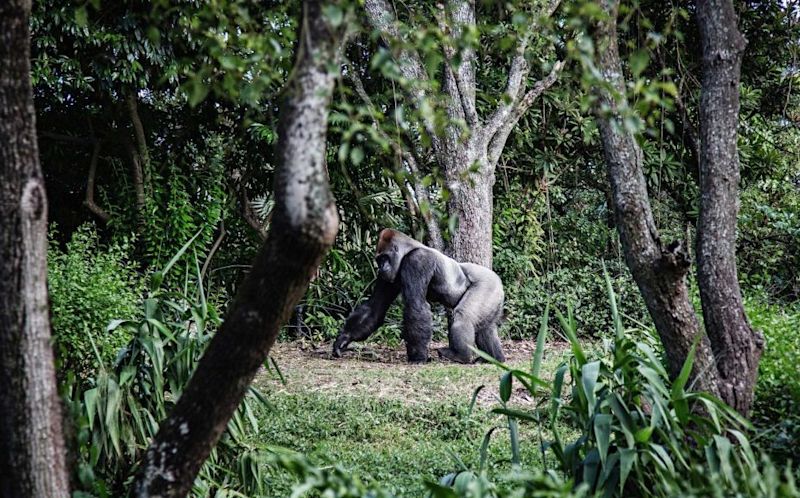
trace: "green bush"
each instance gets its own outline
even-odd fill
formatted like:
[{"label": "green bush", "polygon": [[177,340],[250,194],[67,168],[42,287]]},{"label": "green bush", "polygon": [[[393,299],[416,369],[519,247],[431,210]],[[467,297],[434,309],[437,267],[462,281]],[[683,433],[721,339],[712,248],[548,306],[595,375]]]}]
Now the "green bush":
[{"label": "green bush", "polygon": [[796,459],[797,449],[800,444],[800,380],[797,363],[800,346],[800,309],[797,305],[784,307],[768,304],[762,299],[747,299],[746,307],[752,326],[763,333],[766,343],[759,367],[759,375],[756,387],[753,421],[761,433],[758,441],[760,445],[778,460]]},{"label": "green bush", "polygon": [[[159,425],[175,405],[221,321],[214,306],[208,302],[199,274],[199,261],[194,257],[196,273],[193,277],[185,276],[179,290],[171,290],[164,282],[175,282],[166,276],[197,239],[193,237],[179,251],[161,272],[154,272],[148,297],[137,301],[141,303],[129,319],[114,319],[107,330],[121,332],[130,339],[120,351],[114,365],[101,365],[87,388],[69,381],[65,383],[65,398],[76,426],[75,441],[71,441],[77,461],[77,482],[85,496],[123,496],[125,487],[129,486],[143,453],[157,432]],[[266,399],[252,387],[229,422],[225,433],[200,470],[191,496],[265,496],[266,479],[262,475],[262,464],[269,449],[256,441],[259,429],[255,409],[266,409]]]},{"label": "green bush", "polygon": [[[631,334],[623,328],[609,279],[607,285],[611,299],[610,313],[613,318],[613,337],[608,354],[595,358],[582,347],[577,337],[577,324],[569,307],[566,316],[557,313],[559,323],[571,346],[573,355],[556,370],[553,382],[544,382],[539,373],[548,327],[547,311],[543,316],[530,369],[516,369],[484,357],[504,370],[499,386],[500,406],[492,411],[507,417],[512,450],[511,459],[522,470],[519,457],[519,424],[549,425],[550,432],[547,437],[540,431],[539,441],[543,457],[548,450],[556,457],[557,468],[529,474],[528,485],[534,484],[539,496],[556,496],[562,482],[571,482],[576,495],[588,493],[593,496],[800,496],[790,467],[782,475],[765,455],[755,452],[746,434],[751,425],[727,405],[710,395],[687,390],[694,353],[690,353],[678,377],[671,381],[661,360],[648,344],[631,340]],[[430,486],[436,497],[487,496],[527,496],[526,489],[508,479],[500,487],[491,481],[482,468],[475,472],[462,472],[448,476],[439,484]],[[509,404],[514,382],[519,382],[531,396],[540,400],[535,411],[521,410]],[[576,438],[562,434],[556,422],[564,419],[579,432]]]},{"label": "green bush", "polygon": [[[619,251],[616,230],[605,223],[607,215],[605,200],[600,192],[583,191],[575,195],[568,210],[563,213],[548,213],[547,200],[542,193],[512,186],[498,197],[494,220],[494,269],[503,280],[506,296],[506,321],[502,329],[502,335],[515,339],[529,339],[548,303],[573,302],[576,320],[581,326],[581,330],[590,333],[606,330],[613,324],[608,311],[603,266],[607,268],[620,301],[621,314],[637,322],[649,323],[649,318],[639,292]],[[551,197],[559,198],[564,193],[553,187]],[[550,317],[550,326],[557,326],[555,318]]]},{"label": "green bush", "polygon": [[106,330],[112,319],[133,317],[138,309],[144,286],[143,279],[126,257],[130,250],[126,242],[104,245],[100,243],[97,233],[92,225],[86,224],[77,229],[63,252],[55,243],[51,243],[48,253],[48,282],[51,304],[53,333],[58,357],[64,370],[74,372],[82,379],[89,378],[100,362],[110,364],[120,350],[132,337],[131,331],[123,329]]}]

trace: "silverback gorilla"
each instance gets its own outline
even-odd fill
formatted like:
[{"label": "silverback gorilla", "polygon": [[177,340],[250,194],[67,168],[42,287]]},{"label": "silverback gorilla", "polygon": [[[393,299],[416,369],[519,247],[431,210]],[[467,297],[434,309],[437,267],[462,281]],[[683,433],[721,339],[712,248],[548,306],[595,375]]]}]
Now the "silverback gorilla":
[{"label": "silverback gorilla", "polygon": [[496,331],[502,316],[504,294],[501,280],[492,270],[476,264],[458,262],[400,232],[385,228],[380,235],[376,253],[378,276],[372,295],[366,302],[360,305],[346,318],[343,328],[334,343],[333,353],[337,358],[352,341],[364,341],[383,324],[387,310],[401,292],[403,296],[404,308],[403,338],[406,343],[408,362],[428,362],[428,346],[432,336],[432,313],[428,301],[442,304],[453,311],[449,329],[449,347],[438,350],[440,356],[462,363],[471,363],[474,356],[469,346],[474,346],[502,362],[505,357]]}]

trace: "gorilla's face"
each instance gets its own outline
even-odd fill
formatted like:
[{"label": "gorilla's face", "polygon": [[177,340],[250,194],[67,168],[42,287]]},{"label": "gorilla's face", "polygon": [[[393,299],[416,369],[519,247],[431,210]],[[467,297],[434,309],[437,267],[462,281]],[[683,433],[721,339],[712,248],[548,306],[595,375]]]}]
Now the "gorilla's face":
[{"label": "gorilla's face", "polygon": [[393,283],[398,273],[400,262],[397,247],[393,244],[388,248],[388,250],[376,256],[376,262],[378,269],[378,276],[383,280],[390,283]]}]

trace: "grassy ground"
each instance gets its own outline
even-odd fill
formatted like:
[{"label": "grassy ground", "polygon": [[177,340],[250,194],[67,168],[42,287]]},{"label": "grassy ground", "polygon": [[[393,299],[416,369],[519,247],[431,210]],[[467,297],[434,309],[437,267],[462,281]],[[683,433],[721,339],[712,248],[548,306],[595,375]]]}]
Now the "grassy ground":
[{"label": "grassy ground", "polygon": [[[423,497],[424,480],[436,480],[459,468],[459,460],[471,468],[477,468],[482,440],[486,432],[497,426],[490,440],[488,463],[497,475],[510,468],[510,448],[506,420],[489,412],[496,403],[499,374],[498,368],[487,364],[459,365],[436,360],[424,365],[406,365],[404,351],[371,345],[337,360],[330,357],[327,343],[318,349],[299,343],[282,343],[272,353],[280,368],[286,383],[265,372],[256,383],[268,396],[274,408],[261,417],[263,441],[304,452],[318,465],[338,464],[364,479],[376,479],[393,489],[398,496]],[[521,426],[522,458],[526,465],[542,466],[539,428],[531,424]],[[532,343],[508,341],[505,345],[509,363],[518,367],[530,364]],[[547,346],[542,373],[549,377],[567,353],[565,344],[555,343]],[[273,474],[270,486],[277,496],[287,495],[292,482],[287,476]],[[515,386],[511,404],[532,409],[536,403],[521,386]],[[481,385],[485,386],[478,395],[475,410],[469,410],[473,393]]]}]

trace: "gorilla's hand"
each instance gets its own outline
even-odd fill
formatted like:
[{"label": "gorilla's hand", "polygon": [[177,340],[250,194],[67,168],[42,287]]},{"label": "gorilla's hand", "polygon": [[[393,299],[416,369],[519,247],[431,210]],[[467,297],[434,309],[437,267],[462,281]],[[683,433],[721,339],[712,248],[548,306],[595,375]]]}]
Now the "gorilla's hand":
[{"label": "gorilla's hand", "polygon": [[341,353],[346,350],[351,341],[349,335],[345,333],[340,333],[337,337],[334,343],[332,352],[333,356],[337,358],[341,357]]}]

